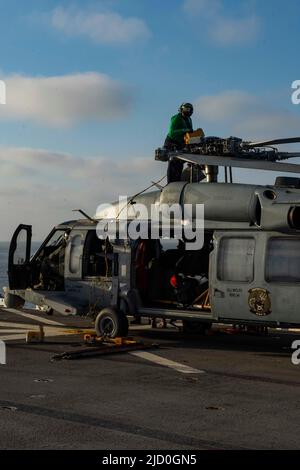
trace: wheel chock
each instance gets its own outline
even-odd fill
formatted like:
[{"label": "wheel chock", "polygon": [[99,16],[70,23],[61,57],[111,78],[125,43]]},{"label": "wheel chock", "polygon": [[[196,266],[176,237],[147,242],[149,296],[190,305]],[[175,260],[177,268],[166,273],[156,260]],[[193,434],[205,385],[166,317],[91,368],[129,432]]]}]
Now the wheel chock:
[{"label": "wheel chock", "polygon": [[103,336],[97,336],[97,334],[93,332],[93,333],[89,332],[89,333],[83,335],[84,343],[87,343],[85,344],[106,343],[111,345],[120,346],[129,345],[133,345],[137,343],[132,337],[121,337],[111,338]]},{"label": "wheel chock", "polygon": [[89,334],[84,334],[83,339],[84,339],[84,343],[88,344],[92,344],[96,342],[97,340],[97,334],[95,333],[87,333]]},{"label": "wheel chock", "polygon": [[26,334],[26,343],[39,343],[44,342],[44,336],[45,338],[44,330],[42,325],[39,325],[39,330],[28,331]]}]

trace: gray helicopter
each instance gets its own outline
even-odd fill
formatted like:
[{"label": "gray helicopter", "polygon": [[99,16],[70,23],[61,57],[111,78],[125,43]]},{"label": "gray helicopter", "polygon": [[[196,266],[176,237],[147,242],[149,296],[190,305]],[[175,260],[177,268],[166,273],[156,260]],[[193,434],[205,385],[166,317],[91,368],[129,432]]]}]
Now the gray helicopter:
[{"label": "gray helicopter", "polygon": [[[257,142],[248,142],[238,138],[203,137],[192,133],[187,135],[185,148],[178,150],[156,149],[155,159],[161,161],[176,159],[186,162],[190,169],[189,180],[170,183],[163,187],[158,184],[155,191],[142,192],[132,197],[126,202],[115,202],[108,208],[101,208],[92,218],[80,210],[84,218],[65,222],[54,227],[35,254],[31,256],[31,226],[21,224],[14,233],[10,245],[8,266],[9,286],[4,292],[7,307],[22,308],[26,302],[42,307],[49,313],[55,311],[65,315],[90,316],[99,335],[124,336],[128,333],[128,316],[181,320],[186,332],[204,332],[214,323],[271,327],[300,327],[300,177],[277,177],[273,185],[240,184],[233,182],[232,168],[253,169],[289,173],[300,173],[300,165],[282,161],[300,156],[298,152],[280,152],[275,145],[300,142],[300,137]],[[203,243],[197,250],[193,250],[185,237],[175,237],[171,227],[169,235],[155,238],[144,236],[133,239],[128,234],[128,226],[140,216],[137,206],[158,208],[175,205],[191,207],[189,218],[192,227],[197,223],[197,214],[193,209],[200,204],[204,204],[204,222]],[[218,171],[224,167],[224,182],[218,182]],[[205,173],[205,181],[195,182],[200,171]],[[104,229],[104,236],[100,237],[98,232],[99,222]],[[144,231],[152,221],[142,219]],[[161,236],[161,218],[157,229]],[[116,229],[112,237],[111,226]]]}]

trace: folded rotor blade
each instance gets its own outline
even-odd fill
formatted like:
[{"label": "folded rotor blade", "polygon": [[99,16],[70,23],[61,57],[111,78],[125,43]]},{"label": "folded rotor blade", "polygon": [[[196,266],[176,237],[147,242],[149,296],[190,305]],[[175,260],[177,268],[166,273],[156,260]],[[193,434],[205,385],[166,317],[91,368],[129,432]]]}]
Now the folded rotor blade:
[{"label": "folded rotor blade", "polygon": [[254,142],[246,143],[247,148],[248,147],[262,147],[272,145],[286,144],[293,143],[300,143],[300,137],[294,137],[290,138],[285,138],[269,140],[257,142]]},{"label": "folded rotor blade", "polygon": [[269,170],[273,171],[286,172],[300,173],[300,165],[298,164],[282,163],[263,160],[242,158],[236,157],[225,156],[200,155],[184,153],[182,154],[177,154],[176,158],[191,164],[220,166],[253,169]]}]

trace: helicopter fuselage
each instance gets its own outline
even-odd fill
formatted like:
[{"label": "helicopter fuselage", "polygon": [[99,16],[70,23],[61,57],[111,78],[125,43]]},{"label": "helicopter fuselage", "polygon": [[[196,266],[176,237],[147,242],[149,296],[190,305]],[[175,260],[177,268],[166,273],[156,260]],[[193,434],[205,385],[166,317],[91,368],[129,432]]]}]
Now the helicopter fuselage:
[{"label": "helicopter fuselage", "polygon": [[[6,293],[7,303],[11,306],[21,306],[25,301],[66,314],[90,315],[93,319],[104,309],[111,308],[126,315],[180,319],[188,326],[198,324],[207,327],[214,322],[276,326],[300,326],[300,282],[300,189],[290,186],[286,187],[212,183],[170,183],[161,191],[155,191],[132,198],[126,208],[127,224],[138,216],[137,205],[142,204],[149,209],[153,205],[178,203],[182,206],[204,204],[204,246],[195,251],[185,249],[185,241],[171,238],[154,240],[146,239],[131,240],[119,238],[100,240],[97,235],[97,222],[105,220],[108,225],[115,221],[113,214],[117,214],[120,222],[125,219],[123,205],[118,202],[105,209],[98,211],[94,221],[86,219],[68,222],[55,227],[36,253],[30,258],[31,226],[19,226],[12,239],[9,260],[9,274],[10,286]],[[182,284],[182,290],[171,285],[170,280],[175,273]],[[25,235],[27,242],[22,244]]]}]

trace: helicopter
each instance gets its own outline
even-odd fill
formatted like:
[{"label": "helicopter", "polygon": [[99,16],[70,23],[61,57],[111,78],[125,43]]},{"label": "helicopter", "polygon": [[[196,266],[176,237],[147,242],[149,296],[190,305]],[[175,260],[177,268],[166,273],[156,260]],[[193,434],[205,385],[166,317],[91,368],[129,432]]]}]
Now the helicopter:
[{"label": "helicopter", "polygon": [[[300,152],[281,152],[276,145],[300,142],[300,137],[251,142],[236,138],[205,137],[197,131],[186,135],[184,149],[159,148],[155,152],[155,159],[159,161],[178,159],[187,163],[191,169],[189,180],[173,182],[163,186],[153,182],[157,189],[136,194],[127,201],[118,201],[107,207],[101,207],[92,218],[80,209],[83,218],[65,222],[54,227],[35,254],[31,256],[32,226],[20,224],[12,237],[9,251],[8,268],[9,284],[4,296],[7,307],[22,308],[26,301],[41,307],[49,313],[55,311],[63,315],[81,315],[90,317],[99,336],[126,336],[128,332],[128,316],[166,319],[182,321],[184,331],[188,333],[203,333],[215,323],[286,328],[300,326],[300,177],[277,177],[273,185],[243,184],[233,182],[232,168],[251,169],[300,174],[300,164],[282,162],[300,156]],[[123,235],[133,221],[137,221],[140,206],[158,208],[175,205],[190,207],[189,219],[193,228],[196,223],[195,206],[204,205],[203,243],[197,250],[193,250],[185,237],[173,237],[172,226],[168,236],[153,238],[141,235],[135,239]],[[224,182],[217,181],[220,167],[224,167]],[[197,182],[199,169],[205,173],[205,181]],[[106,229],[100,238],[97,228],[99,224]],[[144,226],[148,231],[150,218],[143,218]],[[161,234],[161,220],[157,231]]]}]

